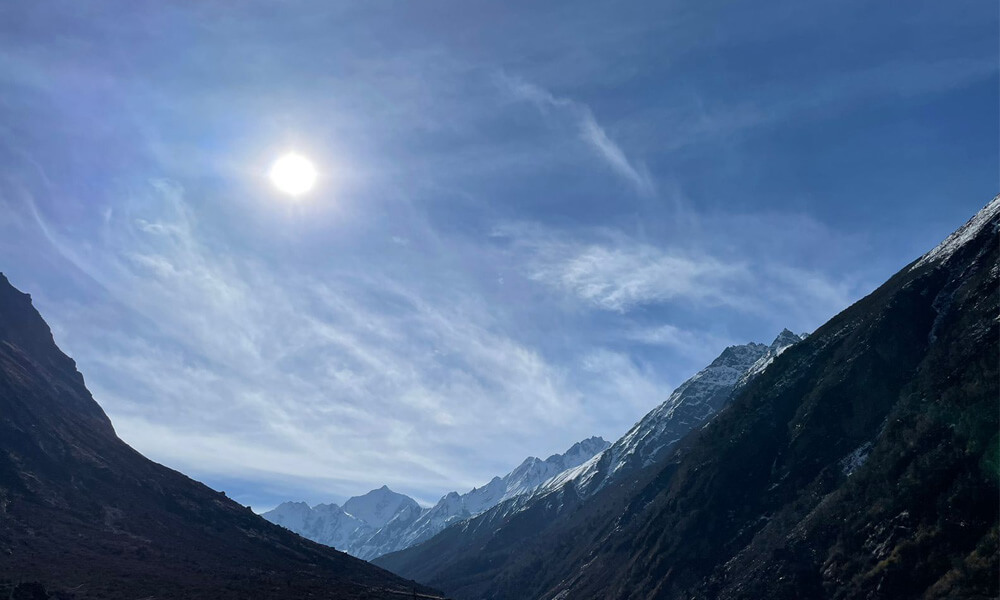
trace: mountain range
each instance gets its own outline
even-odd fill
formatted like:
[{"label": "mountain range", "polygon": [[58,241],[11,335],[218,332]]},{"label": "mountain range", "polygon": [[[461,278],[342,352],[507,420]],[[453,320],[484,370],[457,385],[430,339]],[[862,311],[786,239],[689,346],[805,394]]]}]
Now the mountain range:
[{"label": "mountain range", "polygon": [[442,590],[457,599],[760,599],[996,598],[1000,596],[998,532],[1000,461],[998,290],[1000,286],[1000,198],[995,198],[958,231],[802,340],[764,352],[759,348],[728,349],[706,371],[699,373],[601,455],[529,494],[512,498],[417,545],[376,559],[374,563]]},{"label": "mountain range", "polygon": [[[709,365],[680,386],[660,405],[632,427],[628,433],[612,445],[599,437],[592,437],[575,444],[564,453],[553,455],[544,460],[530,456],[512,471],[464,494],[450,492],[431,508],[423,509],[412,499],[383,487],[347,501],[343,507],[333,504],[321,504],[311,507],[303,502],[285,502],[262,516],[312,540],[341,549],[350,554],[369,560],[422,543],[449,527],[501,505],[497,512],[515,510],[534,496],[546,494],[572,482],[577,493],[583,496],[591,495],[609,483],[647,466],[670,450],[684,435],[703,424],[723,406],[734,388],[744,385],[790,346],[805,338],[785,329],[769,345],[753,343],[728,347]],[[372,506],[381,506],[378,519],[365,518]]]},{"label": "mountain range", "polygon": [[321,504],[311,507],[303,502],[285,502],[261,515],[271,521],[314,541],[335,547],[355,556],[369,560],[390,552],[401,550],[430,538],[451,524],[479,514],[503,501],[532,491],[553,477],[582,464],[606,449],[610,444],[597,436],[578,442],[561,454],[555,454],[543,460],[535,457],[529,457],[507,475],[494,477],[489,483],[462,494],[452,492],[444,496],[432,507],[424,509],[408,496],[391,491],[387,486],[347,500],[342,507],[335,504]]}]

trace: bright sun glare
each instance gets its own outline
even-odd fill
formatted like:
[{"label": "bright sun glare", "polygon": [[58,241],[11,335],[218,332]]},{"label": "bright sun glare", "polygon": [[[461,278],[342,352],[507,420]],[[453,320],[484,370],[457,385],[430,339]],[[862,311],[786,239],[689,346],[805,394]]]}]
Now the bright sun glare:
[{"label": "bright sun glare", "polygon": [[307,192],[312,189],[317,178],[317,172],[312,162],[302,155],[291,153],[283,156],[275,161],[270,170],[269,176],[274,185],[281,191],[292,196],[298,196]]}]

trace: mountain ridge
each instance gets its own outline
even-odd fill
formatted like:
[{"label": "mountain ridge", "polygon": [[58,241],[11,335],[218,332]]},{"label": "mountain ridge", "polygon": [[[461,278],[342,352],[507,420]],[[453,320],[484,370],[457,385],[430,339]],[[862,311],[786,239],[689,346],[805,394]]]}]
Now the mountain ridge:
[{"label": "mountain ridge", "polygon": [[544,484],[541,491],[551,491],[573,480],[578,494],[585,496],[592,495],[616,476],[622,476],[623,471],[639,469],[649,464],[666,452],[686,433],[704,423],[723,407],[732,389],[746,379],[749,372],[756,367],[762,369],[778,354],[803,338],[785,329],[768,345],[753,342],[727,347],[706,367],[684,382],[661,404],[648,413],[602,455],[569,472],[565,472]]},{"label": "mountain ridge", "polygon": [[[322,504],[312,507],[300,502],[285,502],[261,515],[265,518],[317,542],[332,546],[367,560],[420,543],[451,524],[479,514],[501,502],[532,491],[552,477],[583,462],[607,448],[609,444],[597,435],[574,443],[566,452],[554,454],[543,460],[533,456],[528,457],[504,476],[496,476],[488,483],[462,494],[451,492],[445,495],[432,507],[422,508],[412,498],[393,492],[386,486],[346,501],[342,507],[332,504]],[[396,508],[377,520],[367,516],[369,509],[363,499],[378,492],[395,494]]]}]

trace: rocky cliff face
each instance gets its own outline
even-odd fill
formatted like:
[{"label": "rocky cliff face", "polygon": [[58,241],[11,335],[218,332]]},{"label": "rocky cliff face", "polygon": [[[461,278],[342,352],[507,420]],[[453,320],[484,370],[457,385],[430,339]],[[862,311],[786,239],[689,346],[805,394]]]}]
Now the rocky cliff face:
[{"label": "rocky cliff face", "polygon": [[424,589],[364,562],[309,541],[265,521],[219,492],[142,457],[117,437],[106,415],[92,398],[72,360],[59,351],[46,324],[32,306],[28,296],[18,291],[0,274],[0,580],[36,581],[50,591],[71,590],[75,598],[300,598],[319,593],[332,598],[399,597],[386,590],[409,593]]}]

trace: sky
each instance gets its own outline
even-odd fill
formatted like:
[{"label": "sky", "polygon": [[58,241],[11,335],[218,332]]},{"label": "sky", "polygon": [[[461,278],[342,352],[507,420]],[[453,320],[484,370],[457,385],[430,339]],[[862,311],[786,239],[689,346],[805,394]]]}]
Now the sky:
[{"label": "sky", "polygon": [[[545,457],[594,434],[613,440],[730,344],[769,342],[784,328],[812,331],[944,238],[998,193],[998,6],[977,0],[882,2],[573,1],[271,2],[35,2],[0,4],[0,270],[32,298],[124,440],[157,462],[176,468],[260,511],[287,499],[335,503],[385,484],[428,505],[450,490],[465,491],[513,468],[529,455]],[[266,178],[271,162],[290,150],[309,157],[320,171],[316,189],[296,199],[279,193]]]}]

